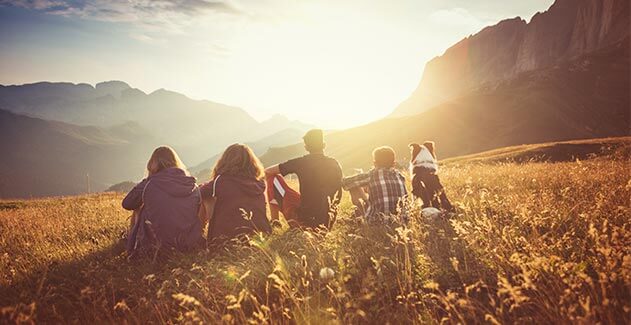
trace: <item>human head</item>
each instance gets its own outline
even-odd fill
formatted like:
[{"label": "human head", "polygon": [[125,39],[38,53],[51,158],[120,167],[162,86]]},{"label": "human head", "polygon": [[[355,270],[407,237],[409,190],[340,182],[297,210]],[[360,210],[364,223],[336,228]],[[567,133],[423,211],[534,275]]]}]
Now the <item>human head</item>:
[{"label": "human head", "polygon": [[149,176],[153,175],[165,169],[170,168],[177,168],[181,169],[187,173],[186,166],[182,162],[177,154],[171,147],[167,146],[160,146],[154,150],[147,164],[147,172]]},{"label": "human head", "polygon": [[413,162],[417,155],[420,153],[421,149],[421,145],[420,145],[417,143],[412,143],[408,145],[411,151],[411,154],[410,161]]},{"label": "human head", "polygon": [[435,159],[436,159],[435,148],[435,143],[432,141],[427,140],[422,144],[427,148],[434,158]]},{"label": "human head", "polygon": [[395,163],[395,154],[394,150],[390,147],[386,146],[382,146],[377,148],[373,150],[373,160],[375,168],[389,168],[394,167]]},{"label": "human head", "polygon": [[316,153],[321,152],[325,149],[325,144],[323,138],[323,131],[320,129],[310,129],[303,137],[304,145],[306,150],[311,153]]},{"label": "human head", "polygon": [[224,151],[222,155],[216,163],[211,174],[211,180],[220,175],[240,176],[260,180],[264,174],[264,170],[262,164],[258,158],[248,146],[244,144],[232,144]]}]

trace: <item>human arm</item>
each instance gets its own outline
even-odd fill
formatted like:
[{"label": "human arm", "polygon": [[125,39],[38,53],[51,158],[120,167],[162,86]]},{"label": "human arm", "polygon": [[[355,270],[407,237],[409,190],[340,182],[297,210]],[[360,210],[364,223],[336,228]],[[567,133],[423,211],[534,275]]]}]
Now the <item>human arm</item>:
[{"label": "human arm", "polygon": [[148,179],[144,179],[133,188],[125,197],[122,202],[122,207],[127,210],[135,210],[141,207],[143,203],[143,193],[145,188],[149,181]]},{"label": "human arm", "polygon": [[202,223],[202,225],[204,225],[211,219],[214,212],[214,208],[216,200],[214,197],[209,198],[205,198],[201,197],[201,203],[198,212],[198,217]]},{"label": "human arm", "polygon": [[201,197],[200,198],[201,202],[198,213],[198,217],[203,225],[211,219],[213,214],[216,201],[215,184],[216,179],[211,181],[200,186],[199,189]]},{"label": "human arm", "polygon": [[203,200],[212,198],[216,196],[215,189],[216,191],[215,184],[215,180],[217,179],[215,179],[208,182],[201,185],[200,184],[199,191],[200,189],[201,199]]},{"label": "human arm", "polygon": [[265,174],[269,176],[277,175],[280,174],[280,164],[276,164],[274,165],[269,167],[265,169]]},{"label": "human arm", "polygon": [[302,158],[295,158],[282,163],[271,166],[265,169],[265,174],[269,176],[277,175],[279,174],[284,176],[293,173],[297,173],[301,165]]},{"label": "human arm", "polygon": [[342,181],[342,188],[345,190],[349,191],[352,189],[359,187],[363,187],[368,186],[370,178],[370,174],[368,173],[361,173],[359,174],[343,178]]}]

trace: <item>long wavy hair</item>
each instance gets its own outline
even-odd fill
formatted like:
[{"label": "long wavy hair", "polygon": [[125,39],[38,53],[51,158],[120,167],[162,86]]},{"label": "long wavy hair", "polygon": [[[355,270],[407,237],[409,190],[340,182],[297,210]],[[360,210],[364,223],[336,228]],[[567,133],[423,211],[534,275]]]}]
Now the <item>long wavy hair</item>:
[{"label": "long wavy hair", "polygon": [[184,171],[188,176],[188,171],[175,151],[175,150],[168,146],[160,146],[154,150],[147,164],[147,174],[150,176],[155,174],[165,169],[170,168],[178,168]]},{"label": "long wavy hair", "polygon": [[211,179],[215,178],[219,175],[241,176],[258,180],[262,179],[264,175],[264,169],[262,164],[258,158],[248,146],[244,144],[233,144],[226,149],[213,168],[211,175]]}]

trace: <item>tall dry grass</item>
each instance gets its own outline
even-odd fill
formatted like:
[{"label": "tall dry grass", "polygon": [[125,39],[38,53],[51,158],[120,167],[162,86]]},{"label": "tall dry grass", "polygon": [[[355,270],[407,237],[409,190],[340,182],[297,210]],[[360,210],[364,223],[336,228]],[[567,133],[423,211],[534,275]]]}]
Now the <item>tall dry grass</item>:
[{"label": "tall dry grass", "polygon": [[126,213],[119,208],[120,195],[108,194],[49,200],[0,202],[0,304],[2,321],[21,322],[198,323],[425,323],[429,322],[470,323],[480,322],[503,323],[631,323],[631,233],[630,212],[631,182],[628,157],[563,163],[495,164],[468,164],[448,166],[441,171],[442,180],[459,211],[452,219],[422,217],[416,207],[410,224],[368,225],[352,218],[348,199],[344,201],[337,223],[330,233],[316,233],[277,228],[271,236],[252,236],[247,244],[232,246],[220,251],[173,256],[157,260],[126,261],[119,238],[127,223]]}]

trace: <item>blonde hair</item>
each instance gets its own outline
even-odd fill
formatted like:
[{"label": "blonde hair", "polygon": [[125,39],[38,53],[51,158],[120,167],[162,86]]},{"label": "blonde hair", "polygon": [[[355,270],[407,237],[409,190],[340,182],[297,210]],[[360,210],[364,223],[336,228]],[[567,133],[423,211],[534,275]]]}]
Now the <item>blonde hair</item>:
[{"label": "blonde hair", "polygon": [[258,158],[248,146],[244,144],[233,144],[226,149],[213,168],[211,175],[211,179],[215,178],[219,175],[224,175],[241,176],[258,180],[262,179],[264,175],[264,169],[262,164]]},{"label": "blonde hair", "polygon": [[153,175],[165,169],[170,168],[178,168],[184,171],[188,176],[188,171],[175,151],[171,147],[167,146],[160,146],[154,150],[147,164],[147,172],[149,176]]}]

